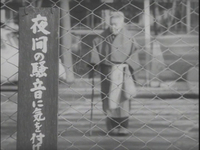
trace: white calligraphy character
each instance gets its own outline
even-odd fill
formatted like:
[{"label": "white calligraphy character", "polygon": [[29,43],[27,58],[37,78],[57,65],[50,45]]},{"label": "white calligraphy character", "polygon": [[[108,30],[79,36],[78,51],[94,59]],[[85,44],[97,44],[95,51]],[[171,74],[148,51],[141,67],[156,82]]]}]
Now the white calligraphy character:
[{"label": "white calligraphy character", "polygon": [[38,108],[36,107],[33,113],[34,115],[33,114],[34,120],[33,122],[37,121],[38,122],[46,120],[45,119],[45,117],[42,118],[43,114],[41,110],[41,108]]},{"label": "white calligraphy character", "polygon": [[41,107],[40,108],[44,106],[43,104],[43,100],[38,100],[37,103],[34,101],[32,102],[32,106],[33,108],[37,107]]},{"label": "white calligraphy character", "polygon": [[38,33],[36,32],[41,32],[45,34],[46,35],[50,34],[50,32],[45,29],[47,26],[48,25],[47,18],[42,16],[39,14],[38,13],[37,17],[32,19],[32,22],[34,22],[33,26],[29,29],[32,29],[34,34]]},{"label": "white calligraphy character", "polygon": [[46,88],[47,87],[43,86],[42,87],[43,81],[39,80],[39,78],[36,78],[36,82],[33,83],[34,87],[35,88],[31,88],[30,91],[33,92],[37,91],[38,90],[46,90]]},{"label": "white calligraphy character", "polygon": [[40,133],[41,132],[40,128],[43,126],[39,123],[41,122],[37,122],[34,124],[36,129],[35,130],[36,133]]},{"label": "white calligraphy character", "polygon": [[46,77],[47,75],[45,71],[49,68],[44,66],[44,64],[47,62],[44,61],[39,62],[31,63],[32,67],[32,74],[29,75],[32,77],[34,76],[40,78],[42,77]]},{"label": "white calligraphy character", "polygon": [[33,142],[31,143],[34,144],[36,140],[35,141],[36,137],[36,133],[33,133],[31,139],[29,140]]},{"label": "white calligraphy character", "polygon": [[37,99],[41,99],[42,97],[43,92],[40,90],[38,90],[34,92],[34,98]]},{"label": "white calligraphy character", "polygon": [[[33,137],[29,140],[32,141],[33,146],[32,144],[32,150],[39,150],[43,142],[43,137],[44,139],[45,135],[41,133],[38,134],[40,135],[36,135],[36,133],[33,133],[32,136]],[[36,140],[37,138],[38,143],[35,144]]]},{"label": "white calligraphy character", "polygon": [[34,57],[35,61],[43,61],[45,57],[43,53],[35,53]]},{"label": "white calligraphy character", "polygon": [[41,49],[43,53],[46,53],[47,51],[47,44],[48,38],[46,36],[42,36],[38,38],[32,38],[32,50],[35,51],[37,49]]}]

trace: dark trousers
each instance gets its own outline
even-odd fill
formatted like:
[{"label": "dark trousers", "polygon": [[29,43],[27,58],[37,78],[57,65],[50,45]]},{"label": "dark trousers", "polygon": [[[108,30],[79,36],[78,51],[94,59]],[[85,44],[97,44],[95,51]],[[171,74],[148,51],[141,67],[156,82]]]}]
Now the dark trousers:
[{"label": "dark trousers", "polygon": [[107,117],[106,124],[108,130],[112,130],[114,128],[118,128],[123,127],[124,128],[128,128],[129,118],[128,117],[118,118],[111,118]]}]

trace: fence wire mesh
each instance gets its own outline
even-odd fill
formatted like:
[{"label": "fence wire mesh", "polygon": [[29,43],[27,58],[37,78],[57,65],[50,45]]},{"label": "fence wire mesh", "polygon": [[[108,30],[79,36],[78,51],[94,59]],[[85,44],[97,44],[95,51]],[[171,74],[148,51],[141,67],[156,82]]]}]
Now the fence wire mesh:
[{"label": "fence wire mesh", "polygon": [[[87,149],[94,150],[148,150],[152,149],[183,150],[195,150],[199,148],[199,124],[198,120],[199,116],[198,107],[199,101],[198,97],[199,77],[199,45],[198,41],[199,27],[199,1],[195,0],[128,0],[98,0],[94,1],[90,0],[1,0],[1,150],[7,150],[16,149],[16,145],[17,99],[18,73],[18,35],[19,31],[18,20],[18,8],[23,7],[26,9],[40,7],[50,7],[60,9],[61,14],[60,21],[59,93],[58,122],[58,149],[77,150]],[[102,93],[100,76],[105,76],[98,68],[90,67],[89,60],[91,56],[92,45],[92,41],[95,37],[100,35],[109,25],[109,15],[111,11],[122,11],[125,16],[125,25],[139,46],[139,69],[134,71],[135,81],[137,89],[137,96],[131,99],[130,105],[131,109],[128,113],[129,127],[127,136],[116,136],[110,135],[111,131],[106,128],[106,120],[111,118],[102,110]],[[88,78],[92,71],[94,71],[95,79]],[[93,115],[91,120],[91,110]],[[118,125],[122,126],[123,122]]]}]

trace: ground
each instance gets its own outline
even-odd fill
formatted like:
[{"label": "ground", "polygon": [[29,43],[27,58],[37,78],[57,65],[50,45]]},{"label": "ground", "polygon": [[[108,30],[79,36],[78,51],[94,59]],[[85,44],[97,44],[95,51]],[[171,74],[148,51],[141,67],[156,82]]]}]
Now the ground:
[{"label": "ground", "polygon": [[[172,98],[164,97],[160,98],[156,97],[147,97],[143,98],[139,97],[133,99],[131,103],[132,111],[131,109],[129,128],[130,135],[124,137],[114,136],[109,136],[105,126],[105,117],[102,112],[101,100],[99,93],[95,93],[94,101],[93,122],[91,125],[90,117],[91,109],[90,105],[91,99],[91,95],[77,92],[77,94],[71,94],[62,90],[59,91],[58,132],[58,150],[133,150],[176,150],[197,150],[199,146],[198,134],[199,128],[199,120],[198,122],[199,115],[198,111],[199,107],[198,104],[200,100],[196,97],[186,98],[182,97]],[[17,96],[16,92],[2,92],[1,95],[1,146],[1,150],[16,150],[16,126]],[[89,134],[92,129],[92,135]]]}]

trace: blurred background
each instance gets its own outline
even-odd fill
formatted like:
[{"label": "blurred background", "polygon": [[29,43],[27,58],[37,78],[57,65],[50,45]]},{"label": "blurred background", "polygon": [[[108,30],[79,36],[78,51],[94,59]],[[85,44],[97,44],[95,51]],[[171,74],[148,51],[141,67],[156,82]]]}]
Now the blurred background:
[{"label": "blurred background", "polygon": [[[141,70],[135,74],[139,79],[146,80],[150,80],[155,77],[162,81],[169,81],[174,80],[178,81],[182,80],[187,81],[189,77],[190,72],[198,72],[199,46],[198,42],[199,24],[199,13],[198,0],[165,0],[149,1],[149,9],[148,20],[145,20],[144,9],[145,6],[144,1],[138,0],[128,1],[130,0],[115,0],[107,1],[97,0],[94,2],[90,0],[81,1],[77,0],[62,1],[58,0],[36,0],[32,1],[24,0],[9,0],[5,1],[1,0],[1,32],[1,66],[2,70],[1,81],[3,83],[12,83],[12,81],[17,81],[17,69],[18,33],[18,11],[19,7],[51,7],[61,9],[61,14],[69,11],[71,15],[61,18],[60,35],[61,46],[60,51],[62,62],[65,64],[63,59],[62,40],[66,42],[69,46],[73,63],[73,72],[76,77],[87,77],[88,68],[86,66],[88,59],[91,56],[87,53],[91,50],[92,39],[108,27],[109,21],[109,12],[115,10],[119,10],[124,12],[126,18],[125,20],[127,28],[132,32],[133,36],[142,48],[140,54]],[[160,54],[163,59],[159,61],[154,58],[155,49],[159,49]],[[157,64],[162,66],[162,70],[155,70]],[[192,80],[196,80],[197,77],[192,77]],[[64,29],[70,29],[69,33]],[[8,66],[13,68],[8,70]],[[67,24],[62,22],[70,22]],[[147,28],[145,27],[145,23],[147,24]],[[144,36],[147,32],[148,36]],[[144,40],[148,37],[148,41]],[[149,47],[147,51],[147,46]]]},{"label": "blurred background", "polygon": [[[198,98],[193,99],[193,95],[199,96],[199,0],[1,0],[1,100],[1,107],[3,108],[1,112],[1,137],[2,150],[15,149],[16,135],[17,93],[18,86],[19,38],[19,8],[23,6],[25,13],[28,8],[46,7],[57,8],[60,10],[60,35],[59,40],[60,49],[58,50],[60,54],[59,61],[59,110],[58,114],[59,118],[59,136],[60,148],[79,149],[77,145],[83,143],[82,138],[87,135],[85,130],[88,125],[88,120],[87,116],[90,111],[90,107],[91,85],[91,81],[88,77],[88,74],[91,70],[87,67],[92,47],[92,40],[109,26],[109,15],[111,11],[124,11],[126,27],[131,33],[140,46],[139,56],[140,64],[140,69],[134,72],[139,93],[133,107],[138,111],[148,108],[148,110],[138,114],[147,117],[143,121],[147,127],[164,130],[169,128],[178,129],[175,133],[175,139],[169,142],[167,148],[183,149],[184,144],[191,146],[185,149],[198,148],[198,138],[197,134],[198,128]],[[104,120],[100,111],[100,83],[99,74],[96,72],[95,81],[95,94],[97,121],[98,130],[104,128],[103,123],[98,126],[98,123]],[[169,108],[164,113],[163,119],[167,118],[171,125],[165,122],[164,126],[160,125],[152,127],[148,122],[149,110],[155,120],[156,116],[153,112],[156,111],[163,115],[161,109],[165,110],[165,108]],[[156,135],[150,133],[150,137],[145,137],[147,141],[144,140],[141,145],[134,149],[141,149],[148,146],[148,142],[153,140]],[[98,139],[95,143],[91,143],[91,148],[103,149],[104,142],[100,144],[102,140]],[[141,140],[145,129],[140,126],[133,126],[135,130],[142,131],[135,137]],[[165,99],[174,94],[179,98],[173,98],[165,103]],[[188,128],[186,131],[182,130],[181,125]],[[132,138],[127,139],[130,143],[136,139]],[[134,111],[132,117],[137,116],[137,111]],[[169,137],[174,137],[173,133],[169,132]],[[141,99],[144,95],[148,95],[146,99]],[[161,131],[156,133],[161,136]],[[72,135],[77,134],[73,137],[67,137]],[[165,94],[164,98],[159,96]],[[106,135],[99,134],[105,138]],[[187,138],[181,139],[187,135]],[[174,123],[177,128],[173,127]],[[74,137],[78,136],[78,140]],[[157,149],[164,149],[160,147]],[[93,146],[96,144],[98,147]]]}]

